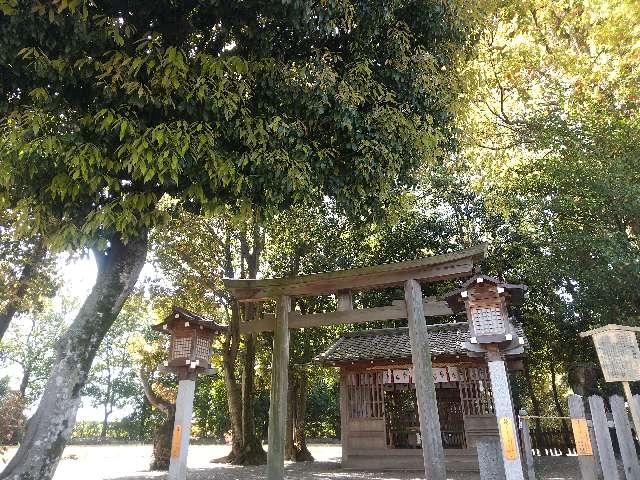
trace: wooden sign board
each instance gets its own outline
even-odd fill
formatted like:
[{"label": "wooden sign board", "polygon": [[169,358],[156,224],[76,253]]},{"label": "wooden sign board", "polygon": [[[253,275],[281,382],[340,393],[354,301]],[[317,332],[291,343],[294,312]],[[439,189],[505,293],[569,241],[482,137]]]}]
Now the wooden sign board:
[{"label": "wooden sign board", "polygon": [[640,380],[640,351],[637,340],[635,331],[623,329],[616,329],[610,328],[593,334],[593,340],[604,376],[607,382],[615,382],[636,381]]},{"label": "wooden sign board", "polygon": [[515,437],[513,423],[512,419],[508,417],[501,417],[498,422],[499,428],[499,432],[503,449],[503,455],[506,460],[516,460],[518,457],[518,445]]},{"label": "wooden sign board", "polygon": [[593,455],[593,452],[589,434],[587,420],[583,418],[572,418],[571,420],[576,448],[576,453],[579,455],[585,455],[589,456]]}]

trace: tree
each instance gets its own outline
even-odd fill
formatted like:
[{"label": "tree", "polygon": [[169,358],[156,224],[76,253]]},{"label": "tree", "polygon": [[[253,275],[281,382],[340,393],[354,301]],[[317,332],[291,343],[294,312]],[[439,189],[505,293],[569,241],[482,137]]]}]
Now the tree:
[{"label": "tree", "polygon": [[175,420],[175,405],[177,393],[177,389],[168,387],[167,375],[161,375],[160,368],[167,356],[167,350],[163,342],[153,333],[147,332],[148,338],[139,333],[130,339],[128,348],[138,367],[138,377],[142,385],[144,393],[150,404],[162,414],[163,420],[160,424],[155,426],[153,434],[153,459],[150,465],[150,470],[168,470],[169,466],[173,431]]},{"label": "tree", "polygon": [[55,359],[55,348],[65,328],[66,307],[56,308],[49,303],[42,312],[33,312],[23,317],[17,322],[13,323],[8,333],[0,344],[0,363],[7,365],[18,365],[23,372],[18,391],[27,405],[33,404],[41,395]]},{"label": "tree", "polygon": [[[625,1],[582,2],[533,0],[498,4],[479,44],[477,59],[467,70],[476,87],[470,89],[470,111],[460,121],[465,167],[473,177],[471,184],[487,212],[480,224],[496,241],[489,262],[493,268],[530,285],[530,299],[520,311],[530,343],[526,384],[534,411],[556,405],[554,415],[560,415],[562,376],[577,389],[593,392],[596,383],[586,364],[595,361],[593,346],[577,338],[577,332],[612,322],[636,324],[638,320],[638,292],[633,287],[638,281],[638,238],[636,230],[638,182],[638,97],[637,34],[621,25],[638,25],[638,5]],[[576,340],[558,342],[559,338]]]},{"label": "tree", "polygon": [[106,441],[109,418],[115,408],[120,409],[131,403],[134,396],[142,394],[129,347],[130,341],[147,324],[140,321],[147,317],[144,305],[145,301],[141,292],[137,292],[129,298],[114,324],[105,336],[92,365],[88,381],[83,394],[90,397],[94,407],[101,407],[103,411],[102,427],[100,436],[102,441]]},{"label": "tree", "polygon": [[55,226],[48,234],[51,246],[94,250],[99,269],[96,284],[58,348],[58,356],[38,411],[29,423],[22,446],[1,478],[51,477],[74,422],[80,394],[97,349],[134,286],[146,256],[148,230],[163,221],[171,210],[169,197],[181,200],[195,211],[227,205],[243,213],[250,206],[269,212],[307,198],[333,197],[345,209],[364,213],[384,206],[409,179],[413,168],[434,156],[456,92],[448,74],[469,38],[456,4],[405,2],[393,6],[333,3],[244,4],[224,7],[204,2],[145,2],[132,7],[76,1],[56,5],[30,1],[3,0],[0,6],[0,109],[5,112],[0,123],[0,195],[14,208],[33,211],[34,227]]},{"label": "tree", "polygon": [[29,218],[22,218],[20,214],[7,208],[0,208],[0,339],[1,341],[15,315],[21,313],[38,310],[45,298],[53,296],[57,286],[57,280],[52,272],[54,260],[53,256],[47,253],[42,235],[29,233],[17,235],[16,223],[29,224]]}]

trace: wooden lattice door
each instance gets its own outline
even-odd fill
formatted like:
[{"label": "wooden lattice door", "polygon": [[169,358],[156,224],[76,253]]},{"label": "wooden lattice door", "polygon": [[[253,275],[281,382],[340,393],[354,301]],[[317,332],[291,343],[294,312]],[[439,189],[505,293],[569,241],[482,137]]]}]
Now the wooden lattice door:
[{"label": "wooden lattice door", "polygon": [[441,431],[441,435],[444,448],[465,448],[464,420],[460,395],[459,390],[456,385],[456,388],[440,388],[436,389],[436,394]]}]

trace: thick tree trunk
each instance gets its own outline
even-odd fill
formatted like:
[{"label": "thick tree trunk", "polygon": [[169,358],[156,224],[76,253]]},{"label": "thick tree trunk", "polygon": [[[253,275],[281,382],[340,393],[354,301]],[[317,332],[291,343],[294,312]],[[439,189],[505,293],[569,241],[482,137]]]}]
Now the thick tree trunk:
[{"label": "thick tree trunk", "polygon": [[154,393],[149,380],[153,372],[147,372],[142,368],[138,371],[145,395],[149,403],[161,411],[165,416],[163,423],[157,426],[153,433],[153,458],[149,468],[152,470],[158,470],[167,471],[169,468],[173,430],[175,421],[175,405],[160,397]]},{"label": "thick tree trunk", "polygon": [[[245,465],[259,465],[266,463],[266,454],[256,432],[255,423],[254,403],[255,365],[256,351],[255,338],[252,334],[245,337],[245,351],[242,374],[242,449],[239,456],[234,463]],[[252,309],[255,305],[246,305]]]},{"label": "thick tree trunk", "polygon": [[29,284],[37,273],[40,266],[46,255],[46,250],[41,239],[34,245],[33,250],[18,279],[16,291],[13,296],[13,300],[6,304],[4,308],[0,311],[0,339],[1,341],[8,328],[14,316],[18,311],[27,293]]},{"label": "thick tree trunk", "polygon": [[225,457],[213,461],[220,461],[234,463],[239,456],[242,448],[242,402],[240,385],[236,382],[235,375],[235,368],[234,363],[235,357],[231,358],[229,354],[223,354],[223,369],[225,384],[227,391],[227,398],[230,416],[232,431],[232,444],[231,452]]},{"label": "thick tree trunk", "polygon": [[52,478],[65,446],[73,429],[81,398],[81,392],[86,382],[90,367],[102,340],[116,318],[134,286],[145,261],[147,249],[147,234],[123,243],[119,237],[112,237],[108,251],[96,255],[98,273],[95,285],[69,328],[57,345],[57,356],[37,411],[28,421],[24,439],[18,451],[0,475],[0,479],[23,480],[47,480]]},{"label": "thick tree trunk", "polygon": [[[564,417],[565,413],[560,400],[558,391],[557,386],[556,372],[553,363],[550,364],[551,382],[552,392],[555,406],[558,417]],[[561,427],[562,431],[563,441],[562,455],[565,456],[569,453],[570,438],[570,434],[567,422],[564,418],[561,422]]]},{"label": "thick tree trunk", "polygon": [[287,414],[287,423],[285,443],[285,459],[298,462],[305,461],[313,461],[313,457],[309,451],[306,444],[305,423],[308,381],[306,369],[300,366],[295,366],[289,368],[289,384]]},{"label": "thick tree trunk", "polygon": [[158,425],[154,431],[153,440],[153,457],[152,462],[150,465],[150,470],[168,471],[170,462],[170,457],[173,431],[175,420],[175,408],[170,408],[164,421],[162,424]]},{"label": "thick tree trunk", "polygon": [[296,453],[294,458],[295,462],[310,461],[314,460],[312,455],[307,448],[305,428],[306,422],[306,410],[308,394],[308,378],[306,369],[303,367],[298,371],[296,390],[296,395],[294,401],[295,406],[294,411],[294,446]]}]

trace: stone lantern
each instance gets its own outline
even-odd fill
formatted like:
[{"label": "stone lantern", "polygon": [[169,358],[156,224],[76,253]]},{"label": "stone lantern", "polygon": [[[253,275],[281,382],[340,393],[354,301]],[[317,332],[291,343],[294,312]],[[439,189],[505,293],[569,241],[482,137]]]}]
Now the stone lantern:
[{"label": "stone lantern", "polygon": [[153,326],[153,329],[170,335],[169,358],[165,363],[165,368],[177,372],[180,377],[194,373],[215,373],[210,364],[211,348],[214,337],[226,330],[226,328],[185,309],[174,307],[170,315],[161,323]]},{"label": "stone lantern", "polygon": [[465,282],[461,288],[446,295],[445,299],[454,313],[465,311],[469,322],[470,339],[464,345],[471,354],[485,354],[488,345],[495,345],[502,353],[512,355],[524,353],[524,338],[513,322],[508,313],[507,305],[519,305],[523,303],[526,296],[527,286],[509,284],[502,282],[496,278],[484,275],[477,275]]},{"label": "stone lantern", "polygon": [[481,478],[504,478],[508,480],[525,480],[519,450],[514,412],[504,357],[524,353],[524,337],[508,315],[508,305],[521,305],[525,300],[527,289],[526,285],[515,285],[505,283],[496,278],[483,275],[476,275],[463,284],[461,288],[446,295],[445,300],[454,313],[466,312],[469,325],[469,340],[462,343],[471,356],[486,356],[488,365],[494,406],[497,422],[499,441],[493,437],[482,438],[476,442]]},{"label": "stone lantern", "polygon": [[190,439],[192,414],[196,380],[198,374],[212,374],[216,371],[211,367],[210,360],[212,344],[214,337],[226,331],[225,327],[185,309],[174,307],[170,315],[161,323],[153,326],[153,329],[170,335],[169,358],[165,363],[165,369],[176,373],[179,379],[174,428],[172,435],[172,442],[168,480],[186,480],[187,451]]}]

